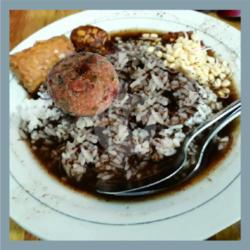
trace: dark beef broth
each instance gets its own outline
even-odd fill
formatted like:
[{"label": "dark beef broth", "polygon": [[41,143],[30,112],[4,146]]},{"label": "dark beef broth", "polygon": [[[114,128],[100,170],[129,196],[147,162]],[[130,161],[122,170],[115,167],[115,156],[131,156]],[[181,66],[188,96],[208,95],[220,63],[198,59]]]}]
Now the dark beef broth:
[{"label": "dark beef broth", "polygon": [[[150,196],[142,197],[113,197],[99,194],[95,192],[96,179],[94,170],[87,173],[84,177],[81,182],[77,182],[73,179],[69,179],[66,175],[60,164],[60,160],[56,161],[51,158],[50,150],[55,149],[61,145],[57,144],[51,145],[51,148],[47,150],[40,150],[42,149],[35,150],[31,149],[35,157],[43,168],[54,178],[60,181],[64,185],[74,190],[74,191],[81,192],[85,195],[87,195],[108,201],[115,201],[138,202],[146,200],[151,199],[161,198],[162,196],[171,195],[177,192],[182,191],[188,188],[198,182],[208,177],[208,181],[212,181],[208,176],[211,172],[215,170],[221,162],[225,159],[232,149],[234,145],[237,134],[239,130],[239,120],[234,121],[219,133],[222,136],[230,135],[230,140],[226,148],[220,151],[217,149],[217,144],[213,143],[210,144],[206,152],[205,157],[203,160],[202,166],[198,174],[188,181],[177,186],[172,186],[168,189],[159,193]],[[143,170],[141,170],[141,174],[147,177],[146,168]],[[123,183],[124,179],[116,179],[116,183]],[[29,144],[30,148],[32,146]]]},{"label": "dark beef broth", "polygon": [[[100,195],[95,192],[95,188],[97,183],[95,169],[94,165],[88,167],[87,173],[79,183],[67,177],[60,163],[61,160],[59,155],[52,158],[50,150],[59,151],[64,142],[55,142],[52,144],[47,146],[47,149],[44,149],[40,146],[44,143],[40,142],[37,146],[35,151],[30,143],[29,145],[35,157],[46,170],[54,177],[67,186],[75,190],[83,192],[85,194],[94,195],[97,197],[106,199],[107,197]],[[151,198],[159,197],[162,195],[170,194],[177,191],[182,190],[202,179],[207,177],[207,176],[229,153],[233,147],[235,135],[239,127],[239,121],[237,120],[232,123],[220,132],[220,135],[230,137],[230,141],[226,148],[220,151],[217,148],[217,144],[211,143],[206,153],[202,168],[199,174],[187,182],[181,185],[159,194],[148,197]],[[139,174],[146,178],[153,172],[156,174],[162,171],[162,165],[164,166],[169,165],[171,161],[168,159],[158,164],[152,160],[147,162],[147,164],[139,170],[138,174]],[[112,33],[111,40],[112,42],[115,36],[120,36],[125,41],[129,39],[138,39],[141,35],[147,31],[143,31],[128,31],[116,33]],[[175,41],[178,37],[175,32],[166,34],[157,32],[159,36],[164,38],[166,43]],[[239,95],[235,87],[231,93],[230,98],[223,100],[223,105],[225,106],[237,99],[238,99]],[[170,98],[170,103],[169,107],[171,112],[175,112],[176,108],[175,98],[171,92],[166,91],[166,97]],[[132,164],[138,164],[143,160],[135,156],[131,156],[129,160]],[[125,184],[125,179],[117,177],[116,183]],[[126,200],[143,200],[149,198],[126,198]],[[147,166],[150,166],[150,169],[154,168],[154,171],[150,171],[150,173],[147,172]],[[109,200],[118,199],[113,197],[112,198],[108,197]],[[135,119],[133,117],[128,116],[128,119]],[[159,130],[162,126],[160,124],[158,128]],[[172,72],[173,76],[176,72]],[[142,124],[141,128],[145,128]],[[130,186],[129,182],[126,186]],[[125,198],[118,198],[123,200]],[[182,32],[180,35],[184,35]]]}]

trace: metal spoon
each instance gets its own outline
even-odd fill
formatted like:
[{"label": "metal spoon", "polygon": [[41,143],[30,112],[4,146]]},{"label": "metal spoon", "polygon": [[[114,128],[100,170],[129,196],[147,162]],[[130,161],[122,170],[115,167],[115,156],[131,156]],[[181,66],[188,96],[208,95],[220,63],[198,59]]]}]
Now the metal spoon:
[{"label": "metal spoon", "polygon": [[[135,190],[133,191],[117,192],[116,196],[143,196],[152,194],[160,192],[180,185],[180,184],[185,182],[194,176],[200,170],[204,154],[207,148],[207,147],[216,134],[227,125],[240,115],[241,111],[241,108],[239,108],[231,114],[229,115],[211,131],[205,140],[204,143],[201,148],[197,153],[198,157],[197,163],[195,164],[193,168],[191,168],[187,174],[185,170],[185,175],[181,178],[180,178],[173,183],[169,182],[176,176],[173,176],[167,180],[155,185],[149,187],[145,186],[144,188]],[[181,171],[178,173],[181,174]]]},{"label": "metal spoon", "polygon": [[212,139],[217,133],[234,119],[240,115],[241,109],[241,104],[240,100],[237,100],[218,113],[206,122],[199,126],[188,135],[184,141],[183,146],[175,156],[176,160],[172,168],[172,172],[168,173],[163,177],[161,177],[149,183],[144,183],[139,186],[135,187],[112,191],[113,190],[106,190],[99,187],[96,191],[100,193],[108,195],[123,196],[136,196],[149,194],[161,191],[165,187],[158,187],[162,184],[171,179],[179,174],[181,170],[185,167],[188,157],[188,149],[192,141],[204,131],[209,128],[213,125],[217,123],[216,127],[210,132],[203,144],[199,153],[198,161],[193,169],[185,179],[186,180],[190,178],[197,172],[201,165],[201,163],[205,150]]}]

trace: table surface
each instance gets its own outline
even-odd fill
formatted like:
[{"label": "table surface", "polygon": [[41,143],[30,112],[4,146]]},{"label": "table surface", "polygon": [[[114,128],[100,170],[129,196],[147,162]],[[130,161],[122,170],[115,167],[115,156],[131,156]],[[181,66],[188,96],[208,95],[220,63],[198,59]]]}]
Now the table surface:
[{"label": "table surface", "polygon": [[[18,10],[10,11],[10,49],[14,48],[18,44],[23,40],[36,31],[47,25],[52,22],[69,15],[77,12],[80,10]],[[209,240],[240,240],[240,222],[237,223],[227,228],[213,236]],[[40,240],[22,228],[11,219],[10,220],[10,239],[13,240]],[[213,12],[211,12],[207,14],[209,15],[222,20],[240,30],[240,20],[229,20],[223,19]]]}]

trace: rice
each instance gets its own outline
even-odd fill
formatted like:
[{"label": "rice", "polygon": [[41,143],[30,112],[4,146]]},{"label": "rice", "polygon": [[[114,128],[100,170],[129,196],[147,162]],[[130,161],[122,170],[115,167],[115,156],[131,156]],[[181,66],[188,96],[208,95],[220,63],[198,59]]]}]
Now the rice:
[{"label": "rice", "polygon": [[[216,91],[221,89],[211,85],[213,78],[211,74],[217,66],[221,69],[218,78],[222,81],[228,80],[227,76],[231,74],[227,64],[220,58],[209,56],[196,35],[181,37],[169,44],[163,44],[157,34],[143,34],[140,39],[123,41],[120,37],[115,38],[116,53],[109,55],[108,59],[113,63],[118,74],[121,85],[121,90],[117,98],[109,109],[99,116],[74,118],[64,113],[55,106],[46,89],[46,85],[41,86],[37,99],[27,99],[20,107],[19,113],[21,118],[20,129],[20,136],[24,139],[28,139],[36,151],[39,145],[48,145],[46,149],[54,160],[60,164],[68,177],[78,182],[91,171],[96,174],[96,178],[105,181],[114,178],[123,178],[127,180],[144,178],[142,170],[146,170],[149,174],[155,171],[152,164],[164,158],[173,156],[184,140],[187,133],[223,108],[221,100],[222,96]],[[229,138],[217,138],[219,150],[226,148]],[[195,144],[190,151],[190,164],[194,162]],[[231,82],[224,82],[224,86],[228,87]],[[183,73],[174,71],[181,67]],[[181,59],[187,64],[180,64]],[[56,144],[56,149],[51,150]]]}]

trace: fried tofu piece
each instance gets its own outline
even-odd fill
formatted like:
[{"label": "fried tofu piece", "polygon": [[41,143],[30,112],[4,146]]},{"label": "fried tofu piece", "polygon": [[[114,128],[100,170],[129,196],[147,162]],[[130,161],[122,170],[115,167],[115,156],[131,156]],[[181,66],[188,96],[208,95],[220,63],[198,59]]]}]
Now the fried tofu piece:
[{"label": "fried tofu piece", "polygon": [[33,47],[29,48],[10,56],[10,65],[12,69],[28,92],[32,94],[37,91],[39,87],[42,83],[46,81],[49,72],[56,63],[65,57],[69,55],[74,53],[74,48],[70,40],[66,36],[62,35],[63,36],[57,36],[50,39],[36,42]]}]

